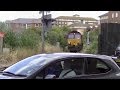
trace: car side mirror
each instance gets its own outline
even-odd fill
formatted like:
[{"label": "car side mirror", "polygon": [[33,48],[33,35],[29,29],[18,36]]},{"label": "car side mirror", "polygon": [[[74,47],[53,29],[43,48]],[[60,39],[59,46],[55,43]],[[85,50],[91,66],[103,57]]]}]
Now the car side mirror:
[{"label": "car side mirror", "polygon": [[56,77],[57,76],[53,74],[49,74],[44,78],[47,79],[55,79]]}]

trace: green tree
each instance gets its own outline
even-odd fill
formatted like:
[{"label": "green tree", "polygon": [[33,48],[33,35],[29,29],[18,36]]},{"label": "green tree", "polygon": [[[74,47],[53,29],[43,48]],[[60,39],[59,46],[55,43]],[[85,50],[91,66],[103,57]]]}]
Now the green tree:
[{"label": "green tree", "polygon": [[40,31],[38,30],[37,32],[36,30],[32,28],[33,29],[28,29],[23,31],[20,33],[16,33],[11,31],[7,31],[5,34],[4,41],[4,46],[7,47],[11,47],[12,49],[15,48],[21,47],[32,48],[36,48],[39,43],[40,43],[40,38],[41,40],[40,35]]},{"label": "green tree", "polygon": [[90,31],[90,45],[87,45],[86,42],[87,36],[87,32],[84,33],[83,38],[83,45],[84,43],[83,48],[82,52],[87,53],[97,54],[98,52],[98,40],[99,30],[92,30],[94,31]]},{"label": "green tree", "polygon": [[0,31],[5,32],[6,32],[10,30],[9,26],[8,28],[7,26],[4,22],[0,22]]},{"label": "green tree", "polygon": [[48,31],[47,38],[46,39],[48,42],[49,43],[53,45],[57,45],[56,44],[58,41],[60,43],[60,47],[64,48],[62,49],[64,50],[67,45],[67,42],[65,36],[70,30],[68,27],[54,27],[52,30]]},{"label": "green tree", "polygon": [[4,38],[4,46],[13,48],[16,47],[17,39],[15,33],[11,31],[7,31]]},{"label": "green tree", "polygon": [[35,33],[37,32],[33,29],[29,29],[27,30],[26,30],[20,34],[20,35],[18,39],[18,43],[17,43],[19,47],[23,47],[34,48],[38,46],[36,45],[38,45],[40,41],[40,37],[39,33]]}]

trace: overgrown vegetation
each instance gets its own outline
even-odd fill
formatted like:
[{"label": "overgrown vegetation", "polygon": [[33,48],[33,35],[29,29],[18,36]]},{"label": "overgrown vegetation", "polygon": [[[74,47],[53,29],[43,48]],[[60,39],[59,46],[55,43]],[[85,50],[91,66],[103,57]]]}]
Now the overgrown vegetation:
[{"label": "overgrown vegetation", "polygon": [[[7,65],[8,66],[17,62],[23,59],[33,55],[40,54],[41,52],[41,44],[40,42],[39,47],[35,48],[31,49],[33,48],[24,48],[26,47],[17,48],[14,50],[13,50],[9,53],[4,53],[0,55],[0,66],[6,66]],[[45,47],[46,53],[57,52],[62,52],[62,49],[59,47],[54,46],[47,43],[46,42]]]},{"label": "overgrown vegetation", "polygon": [[[21,48],[19,47],[23,48],[21,47],[30,48],[34,48],[38,47],[38,46],[41,41],[41,29],[37,29],[33,28],[32,29],[28,29],[23,31],[24,32],[19,33],[15,33],[9,30],[6,32],[5,32],[6,34],[4,40],[4,46],[7,47],[14,49],[15,48]],[[67,42],[65,36],[69,31],[70,29],[67,27],[57,28],[59,27],[54,27],[52,30],[48,31],[46,36],[45,38],[45,42],[49,43],[50,44],[55,46],[58,42],[59,43],[61,48],[63,48],[63,50],[64,50],[67,44]]]},{"label": "overgrown vegetation", "polygon": [[82,52],[86,53],[97,54],[98,52],[98,39],[99,31],[101,30],[94,30],[89,32],[91,33],[89,34],[90,36],[90,44],[88,46],[86,42],[87,38],[87,32],[84,33],[83,39],[84,43]]},{"label": "overgrown vegetation", "polygon": [[[25,30],[19,33],[13,33],[11,29],[6,27],[5,23],[0,23],[0,31],[1,31],[5,33],[4,42],[4,48],[10,48],[10,53],[5,53],[1,55],[0,56],[0,63],[3,64],[11,63],[12,64],[27,57],[37,54],[41,53],[41,28],[36,28],[38,29],[33,28]],[[65,51],[65,47],[67,46],[67,39],[65,37],[68,33],[71,30],[67,27],[54,27],[53,29],[48,31],[46,36],[45,39],[45,49],[46,53],[55,52],[61,52]],[[98,43],[98,38],[99,30],[93,30],[95,31],[90,31],[90,45],[87,45],[86,42],[87,33],[86,31],[83,37],[84,45],[84,46],[82,51],[80,52],[89,53],[97,53]]]},{"label": "overgrown vegetation", "polygon": [[11,31],[7,31],[5,35],[4,42],[4,46],[7,47],[12,48],[12,49],[20,47],[31,48],[36,48],[40,41],[40,37],[39,33],[36,33],[35,30],[29,29],[27,30],[25,30],[21,33],[15,33]]},{"label": "overgrown vegetation", "polygon": [[48,43],[53,44],[51,45],[56,45],[58,41],[59,42],[61,49],[62,47],[64,52],[66,45],[67,47],[67,40],[66,42],[67,39],[65,37],[68,33],[70,30],[68,27],[63,27],[59,28],[61,27],[57,28],[59,27],[55,27],[50,31],[49,30],[48,35],[46,39]]},{"label": "overgrown vegetation", "polygon": [[[2,65],[5,64],[12,64],[27,57],[37,54],[41,53],[41,28],[36,28],[38,29],[32,28],[30,28],[26,30],[21,31],[23,32],[16,33],[12,31],[12,29],[6,27],[5,23],[0,23],[0,31],[4,32],[5,33],[4,42],[4,48],[9,48],[10,50],[10,52],[8,53],[4,53],[0,55],[0,62]],[[69,30],[69,28],[67,27],[60,28],[56,27],[55,26],[52,30],[48,31],[47,36],[45,38],[45,51],[46,53],[57,52],[61,52],[65,49],[64,48],[67,44],[65,40],[67,39],[64,38],[67,33]],[[60,45],[56,45],[58,44],[58,41]]]}]

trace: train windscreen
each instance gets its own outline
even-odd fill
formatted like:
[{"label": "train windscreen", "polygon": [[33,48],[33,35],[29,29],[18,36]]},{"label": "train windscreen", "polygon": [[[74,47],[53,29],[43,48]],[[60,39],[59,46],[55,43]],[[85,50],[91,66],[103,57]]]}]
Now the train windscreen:
[{"label": "train windscreen", "polygon": [[68,39],[74,39],[74,33],[70,33],[68,36]]},{"label": "train windscreen", "polygon": [[82,36],[78,33],[75,34],[75,39],[80,39],[81,37]]}]

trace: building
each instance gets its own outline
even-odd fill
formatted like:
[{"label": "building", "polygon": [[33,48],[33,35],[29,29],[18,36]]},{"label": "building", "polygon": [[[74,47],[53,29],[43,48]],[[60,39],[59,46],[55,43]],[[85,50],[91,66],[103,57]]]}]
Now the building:
[{"label": "building", "polygon": [[98,20],[94,19],[95,18],[85,17],[80,17],[80,16],[76,14],[77,15],[69,16],[60,16],[54,19],[56,19],[56,25],[60,27],[67,26],[68,26],[75,23],[88,24],[92,25],[95,24],[97,25],[98,24]]},{"label": "building", "polygon": [[90,26],[88,24],[76,23],[75,23],[68,26],[72,29],[70,30],[74,30],[78,31],[83,35],[85,30],[88,29],[86,28]]},{"label": "building", "polygon": [[109,12],[104,14],[98,17],[100,17],[100,23],[120,23],[120,11],[109,11]]},{"label": "building", "polygon": [[[60,27],[67,26],[74,29],[74,28],[79,27],[79,29],[83,28],[84,26],[88,24],[88,25],[97,26],[98,24],[98,20],[94,19],[95,18],[85,17],[80,17],[80,16],[76,14],[72,16],[60,16],[54,19],[56,20],[53,22],[52,21],[52,26],[56,26]],[[9,27],[14,31],[20,32],[19,31],[33,27],[33,28],[42,27],[42,24],[41,19],[37,19],[23,18],[17,18],[19,19],[11,20],[7,20],[6,23],[8,27]],[[79,25],[81,26],[76,26],[76,24]]]},{"label": "building", "polygon": [[8,20],[5,22],[9,28],[10,27],[13,31],[15,31],[19,32],[21,30],[31,28],[37,28],[42,26],[41,19],[36,19],[22,18],[17,18],[19,19],[12,20]]},{"label": "building", "polygon": [[72,30],[75,30],[81,32],[81,34],[84,34],[84,30],[85,31],[89,28],[91,28],[91,30],[96,30],[94,29],[98,28],[98,25],[91,24],[93,25],[86,23],[87,24],[79,23],[74,23],[70,25],[69,24],[69,28]]}]

